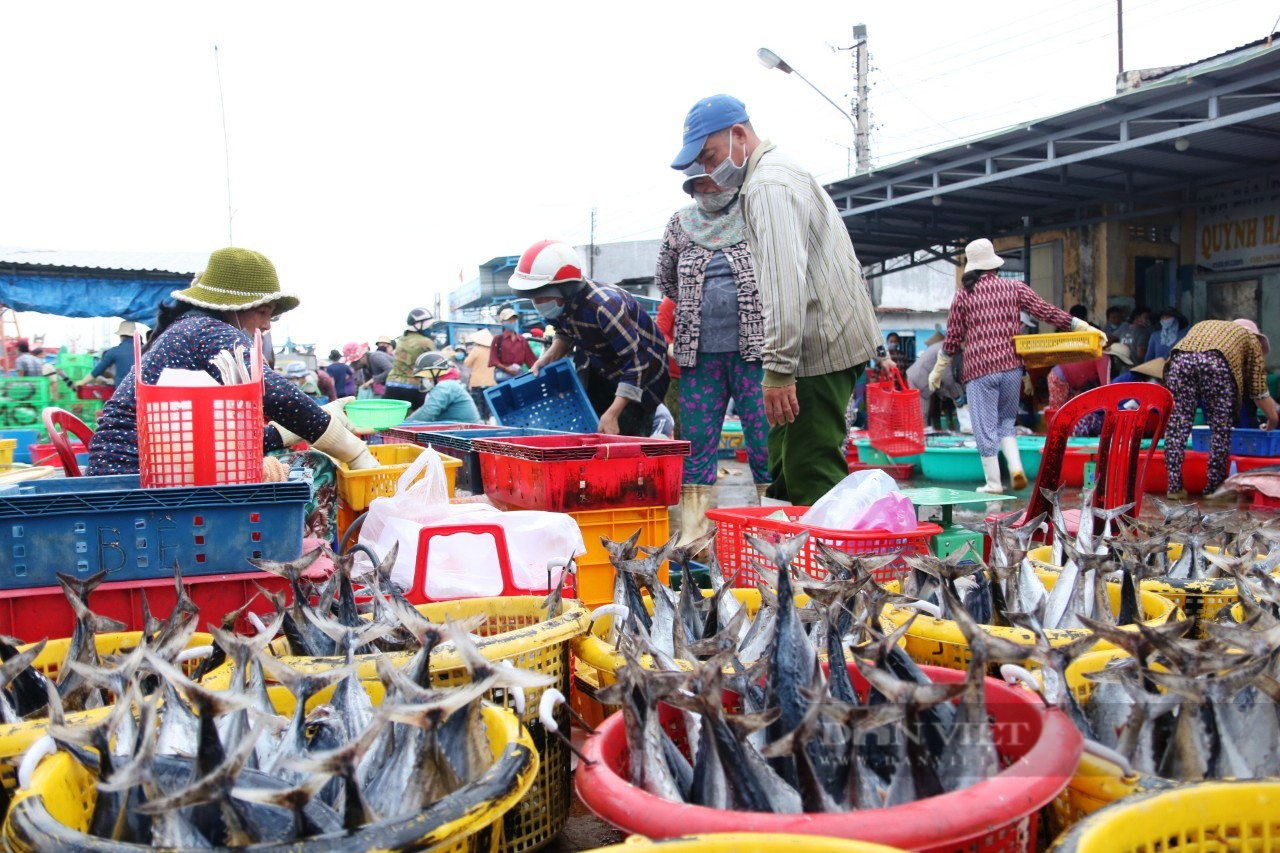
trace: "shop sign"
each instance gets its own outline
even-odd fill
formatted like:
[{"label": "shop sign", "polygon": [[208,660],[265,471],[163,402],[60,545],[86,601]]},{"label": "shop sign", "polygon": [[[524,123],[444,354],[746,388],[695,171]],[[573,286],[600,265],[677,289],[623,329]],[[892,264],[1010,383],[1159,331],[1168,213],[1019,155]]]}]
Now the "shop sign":
[{"label": "shop sign", "polygon": [[1217,271],[1280,265],[1280,176],[1250,181],[1243,181],[1214,187],[1200,195],[1197,222],[1197,265]]}]

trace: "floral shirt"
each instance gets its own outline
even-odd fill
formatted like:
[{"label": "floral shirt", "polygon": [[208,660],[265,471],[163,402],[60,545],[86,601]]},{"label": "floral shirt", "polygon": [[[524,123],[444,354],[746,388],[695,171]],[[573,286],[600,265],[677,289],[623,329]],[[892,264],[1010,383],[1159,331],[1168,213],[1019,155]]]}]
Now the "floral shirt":
[{"label": "floral shirt", "polygon": [[[663,294],[676,302],[675,350],[677,363],[684,367],[696,367],[700,334],[702,299],[707,267],[715,251],[695,243],[681,226],[679,211],[669,221],[661,242],[655,279]],[[748,243],[744,240],[722,250],[734,275],[738,290],[738,347],[740,356],[747,361],[761,361],[764,341],[764,322],[762,304],[757,288],[753,259]]]},{"label": "floral shirt", "polygon": [[[220,376],[209,361],[219,352],[239,345],[251,350],[253,340],[242,331],[216,318],[195,310],[182,317],[169,327],[142,357],[141,374],[147,384],[155,384],[164,368],[202,370],[220,382]],[[104,405],[99,418],[98,427],[89,446],[90,459],[87,476],[139,473],[135,380],[139,371],[133,370],[119,382],[113,395]],[[271,370],[264,370],[263,410],[266,418],[277,422],[310,443],[319,438],[329,426],[330,415],[288,379]],[[275,429],[264,426],[264,453],[281,449],[283,443]]]},{"label": "floral shirt", "polygon": [[1261,399],[1269,396],[1266,380],[1265,358],[1257,337],[1234,321],[1206,320],[1193,325],[1182,340],[1174,346],[1172,354],[1173,359],[1181,352],[1200,352],[1217,351],[1224,357],[1234,377],[1239,401],[1248,398]]}]

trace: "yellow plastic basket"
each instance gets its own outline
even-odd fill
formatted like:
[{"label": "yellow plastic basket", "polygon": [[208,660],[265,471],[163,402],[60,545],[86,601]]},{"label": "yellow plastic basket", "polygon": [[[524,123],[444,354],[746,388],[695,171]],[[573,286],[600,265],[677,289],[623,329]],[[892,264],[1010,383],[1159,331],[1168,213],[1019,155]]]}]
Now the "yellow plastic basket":
[{"label": "yellow plastic basket", "polygon": [[[1207,635],[1203,624],[1213,620],[1222,609],[1236,603],[1239,598],[1237,585],[1234,578],[1219,578],[1204,580],[1193,580],[1161,578],[1144,580],[1140,586],[1143,591],[1154,593],[1170,601],[1183,612],[1186,617],[1194,619],[1194,624],[1188,636],[1194,639],[1202,639]],[[1052,558],[1052,546],[1043,546],[1029,551],[1027,557],[1057,571],[1049,562]],[[1171,543],[1168,550],[1168,560],[1177,561],[1182,552],[1182,544]],[[1216,553],[1221,549],[1214,546],[1206,546],[1206,550]]]},{"label": "yellow plastic basket", "polygon": [[1189,853],[1239,851],[1250,853],[1280,853],[1280,781],[1233,781],[1191,784],[1133,797],[1110,806],[1085,819],[1056,841],[1051,850],[1055,853],[1151,853],[1174,850]]},{"label": "yellow plastic basket", "polygon": [[[451,795],[460,807],[460,816],[428,832],[424,832],[423,816],[375,824],[350,835],[335,835],[295,842],[288,849],[299,851],[336,851],[340,853],[409,849],[448,853],[490,853],[495,850],[502,830],[501,820],[527,793],[535,780],[538,758],[529,734],[508,710],[486,705],[482,710],[494,764],[479,780]],[[96,800],[95,776],[68,753],[60,752],[42,760],[33,773],[31,787],[18,793],[4,826],[5,849],[19,853],[34,853],[52,849],[95,850],[95,839],[86,835]],[[282,714],[290,703],[280,697],[288,691],[275,691],[272,696]],[[111,850],[150,849],[141,845],[111,843]]]},{"label": "yellow plastic basket", "polygon": [[0,467],[8,467],[13,465],[13,459],[17,444],[16,438],[0,438]]},{"label": "yellow plastic basket", "polygon": [[[447,618],[459,620],[483,613],[488,619],[478,632],[483,637],[476,643],[481,653],[490,661],[506,661],[519,668],[554,677],[556,688],[569,697],[571,688],[570,642],[585,633],[591,620],[588,611],[578,602],[566,600],[563,615],[546,620],[541,597],[516,596],[467,599],[419,605],[415,609],[436,623],[444,623]],[[560,739],[545,733],[537,712],[542,690],[528,690],[522,723],[533,733],[540,759],[536,780],[520,804],[506,816],[502,851],[510,853],[534,849],[549,841],[566,824],[572,802],[570,754]],[[444,687],[468,683],[469,673],[449,642],[434,650],[430,664],[434,684]],[[306,658],[286,656],[278,641],[273,647],[284,663],[300,671],[322,671],[345,664],[342,658]],[[376,655],[358,657],[360,678],[370,685],[377,683]],[[204,684],[212,689],[225,689],[233,674],[230,663],[206,677]],[[402,667],[414,656],[412,652],[386,655],[395,664]],[[569,731],[569,714],[561,707],[556,718],[563,731]],[[332,689],[317,693],[310,704],[322,704],[331,695]],[[491,698],[512,707],[513,699],[496,691]]]},{"label": "yellow plastic basket", "polygon": [[[374,498],[395,495],[399,478],[426,448],[416,444],[385,444],[369,446],[369,450],[381,465],[376,468],[351,470],[347,464],[336,460],[338,496],[353,510],[359,512],[368,508]],[[462,460],[442,454],[438,454],[444,466],[449,496],[454,496],[457,470],[462,464]]]},{"label": "yellow plastic basket", "polygon": [[[0,725],[0,784],[10,790],[16,787],[16,766],[18,757],[33,743],[43,735],[48,724],[48,718],[39,718],[8,725]],[[45,647],[33,662],[32,666],[51,679],[55,680],[70,646],[70,639],[47,640]],[[96,645],[99,656],[115,654],[135,648],[142,637],[142,631],[96,634]],[[91,710],[68,713],[65,718],[68,725],[91,723],[110,713],[111,708],[108,706]],[[194,633],[188,642],[187,648],[212,645],[213,637],[206,633]],[[197,659],[183,663],[183,668],[190,675],[202,662]],[[23,651],[30,646],[19,647]]]},{"label": "yellow plastic basket", "polygon": [[1028,368],[1042,368],[1069,363],[1093,360],[1101,357],[1104,343],[1103,335],[1098,332],[1068,332],[1013,336],[1015,350]]},{"label": "yellow plastic basket", "polygon": [[[936,665],[954,669],[965,669],[972,656],[966,641],[957,623],[951,620],[936,619],[924,614],[919,614],[905,636],[905,650],[918,663]],[[1150,626],[1162,624],[1175,616],[1177,609],[1173,603],[1156,594],[1142,590],[1140,594],[1140,604],[1144,623]],[[1034,646],[1038,639],[1031,631],[1007,627],[985,626],[984,630],[992,636],[1029,646]],[[1086,629],[1052,629],[1045,632],[1051,646],[1064,645],[1092,633]],[[915,611],[889,606],[885,610],[885,617],[897,627],[915,615]],[[1114,612],[1119,609],[1121,585],[1109,583],[1106,588]],[[1051,589],[1056,578],[1054,573],[1037,571],[1047,588]],[[1098,650],[1114,647],[1109,643],[1101,639],[1093,649]],[[885,586],[892,591],[897,592],[897,582]],[[1137,630],[1131,626],[1126,630]]]},{"label": "yellow plastic basket", "polygon": [[642,836],[633,836],[620,844],[596,849],[590,853],[628,853],[652,850],[661,853],[902,853],[901,849],[867,842],[815,836],[742,832],[698,835],[652,841]]}]

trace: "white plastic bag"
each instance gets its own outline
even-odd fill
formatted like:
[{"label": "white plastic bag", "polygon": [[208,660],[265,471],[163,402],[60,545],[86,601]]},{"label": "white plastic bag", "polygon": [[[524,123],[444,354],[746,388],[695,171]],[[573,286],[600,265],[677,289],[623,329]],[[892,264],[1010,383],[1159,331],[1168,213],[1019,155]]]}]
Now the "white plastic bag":
[{"label": "white plastic bag", "polygon": [[[883,471],[875,468],[851,473],[820,499],[799,519],[802,523],[831,529],[846,530],[869,529],[857,526],[864,516],[873,517],[878,522],[882,517],[887,519],[900,513],[889,507],[897,501],[882,505],[889,512],[880,514],[867,512],[883,498],[897,493],[897,483]],[[909,530],[914,530],[916,526],[913,506]]]},{"label": "white plastic bag", "polygon": [[[485,503],[450,504],[443,466],[436,452],[427,448],[400,478],[395,496],[374,498],[358,540],[382,557],[396,544],[399,548],[391,576],[394,583],[407,590],[414,586],[422,528],[444,525],[493,525],[501,528],[505,537],[514,586],[540,592],[558,585],[562,569],[553,570],[548,584],[547,563],[552,560],[564,561],[586,552],[580,530],[570,515],[535,511],[503,512]],[[504,588],[496,536],[482,530],[434,536],[427,539],[425,597],[435,599],[500,595]],[[366,556],[357,557],[356,572],[371,568]],[[412,482],[419,472],[424,472],[421,481]]]}]

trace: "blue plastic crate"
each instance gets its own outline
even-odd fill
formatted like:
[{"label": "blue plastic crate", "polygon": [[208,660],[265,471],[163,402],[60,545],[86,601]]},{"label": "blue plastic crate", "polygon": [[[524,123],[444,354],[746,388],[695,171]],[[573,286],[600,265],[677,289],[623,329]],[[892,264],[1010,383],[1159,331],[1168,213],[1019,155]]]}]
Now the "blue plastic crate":
[{"label": "blue plastic crate", "polygon": [[137,580],[171,577],[176,562],[185,576],[254,571],[247,557],[282,561],[296,558],[301,552],[305,503],[310,499],[310,487],[304,483],[274,483],[180,488],[140,489],[137,475],[39,480],[0,487],[0,588],[25,588],[57,585],[56,572],[85,576],[106,569],[110,581]]},{"label": "blue plastic crate", "polygon": [[[1280,456],[1280,431],[1241,428],[1237,427],[1232,430],[1230,454],[1240,456],[1273,457]],[[1191,434],[1191,449],[1198,451],[1208,451],[1210,444],[1210,427],[1193,427]]]},{"label": "blue plastic crate", "polygon": [[537,376],[528,373],[485,390],[485,398],[499,425],[532,428],[574,433],[592,433],[598,431],[599,419],[588,399],[571,360],[564,359],[545,366]]}]

